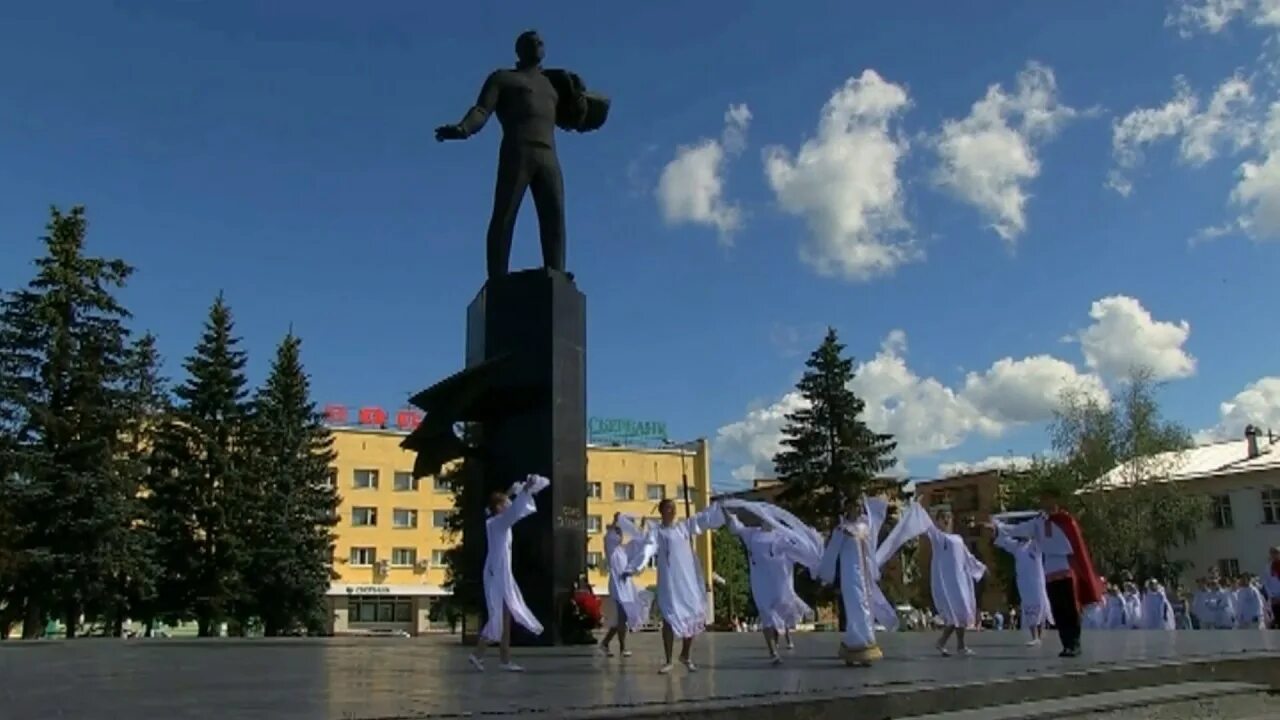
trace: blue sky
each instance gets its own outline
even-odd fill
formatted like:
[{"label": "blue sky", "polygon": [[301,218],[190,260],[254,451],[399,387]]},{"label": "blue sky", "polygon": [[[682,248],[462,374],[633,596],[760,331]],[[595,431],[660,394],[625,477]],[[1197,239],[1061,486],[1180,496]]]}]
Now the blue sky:
[{"label": "blue sky", "polygon": [[[392,407],[462,364],[465,307],[483,281],[483,244],[499,130],[496,123],[466,143],[438,145],[430,129],[461,118],[489,70],[510,64],[515,34],[535,26],[548,42],[548,65],[570,67],[615,101],[605,129],[559,142],[568,192],[569,263],[589,301],[589,406],[593,415],[665,420],[674,438],[714,438],[717,485],[764,473],[803,358],[833,325],[863,369],[854,387],[867,396],[872,424],[899,435],[907,472],[926,478],[954,463],[1041,452],[1054,396],[1067,385],[1104,396],[1130,363],[1157,366],[1169,414],[1206,435],[1234,435],[1249,421],[1280,426],[1280,340],[1274,331],[1280,228],[1280,121],[1268,113],[1278,95],[1272,0],[1193,2],[959,3],[630,3],[423,3],[417,2],[17,3],[0,14],[0,218],[0,289],[26,282],[49,204],[88,206],[92,252],[126,258],[139,269],[125,296],[139,327],[156,333],[175,377],[216,292],[227,294],[259,380],[275,344],[291,325],[300,334],[318,400]],[[516,234],[513,267],[538,263],[535,219],[527,200]]]}]

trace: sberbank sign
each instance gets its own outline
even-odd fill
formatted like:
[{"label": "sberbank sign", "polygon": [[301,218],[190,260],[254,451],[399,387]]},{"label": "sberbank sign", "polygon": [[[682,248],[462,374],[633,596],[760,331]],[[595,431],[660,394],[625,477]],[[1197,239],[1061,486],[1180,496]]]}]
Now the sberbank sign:
[{"label": "sberbank sign", "polygon": [[588,434],[591,439],[606,440],[644,440],[648,441],[665,440],[667,436],[666,422],[656,421],[646,421],[618,418],[610,418],[590,417],[588,421]]}]

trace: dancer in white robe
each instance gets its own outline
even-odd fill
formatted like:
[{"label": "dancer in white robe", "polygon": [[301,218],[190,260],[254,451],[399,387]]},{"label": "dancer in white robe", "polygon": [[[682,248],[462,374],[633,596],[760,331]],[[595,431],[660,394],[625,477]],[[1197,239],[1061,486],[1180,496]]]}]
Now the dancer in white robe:
[{"label": "dancer in white robe", "polygon": [[1268,628],[1267,607],[1267,602],[1258,586],[1247,576],[1241,578],[1235,600],[1237,626],[1241,629],[1264,629]]},{"label": "dancer in white robe", "polygon": [[839,580],[841,600],[845,611],[845,628],[841,638],[839,656],[848,666],[867,666],[884,656],[877,643],[872,609],[877,565],[870,541],[871,527],[868,516],[859,503],[851,503],[841,524],[833,531],[823,556],[818,575],[821,582],[830,586]]},{"label": "dancer in white robe", "polygon": [[1142,597],[1136,585],[1131,582],[1125,582],[1122,596],[1125,612],[1125,628],[1130,629],[1141,629],[1143,625],[1142,612],[1143,608]]},{"label": "dancer in white robe", "polygon": [[628,632],[640,629],[648,619],[652,602],[652,593],[636,588],[632,579],[633,567],[639,564],[644,555],[645,535],[625,539],[624,532],[618,521],[621,514],[615,514],[613,522],[608,528],[604,539],[605,557],[609,574],[608,584],[609,598],[608,606],[609,629],[599,646],[599,651],[606,656],[611,656],[610,644],[613,638],[617,638],[619,651],[622,657],[630,657],[631,653],[626,647],[626,636]]},{"label": "dancer in white robe", "polygon": [[1088,605],[1083,612],[1083,627],[1090,630],[1105,629],[1105,618],[1106,614],[1105,601]]},{"label": "dancer in white robe", "polygon": [[1175,630],[1177,626],[1175,613],[1164,589],[1159,582],[1153,579],[1149,579],[1146,584],[1146,590],[1142,599],[1141,623],[1144,628],[1150,630]]},{"label": "dancer in white robe", "polygon": [[541,634],[543,627],[525,603],[513,574],[511,546],[512,540],[512,528],[516,522],[537,512],[534,496],[549,486],[550,482],[546,477],[529,475],[526,480],[513,486],[508,493],[494,493],[489,500],[489,516],[486,522],[487,553],[483,571],[483,579],[487,616],[487,620],[479,634],[475,651],[469,657],[469,663],[478,670],[484,670],[482,656],[487,644],[499,643],[500,667],[505,671],[519,672],[524,669],[510,661],[510,624],[513,620],[534,634]]},{"label": "dancer in white robe", "polygon": [[1200,578],[1196,580],[1197,588],[1192,596],[1190,610],[1193,620],[1193,628],[1198,629],[1209,629],[1211,624],[1209,609],[1209,594],[1206,578]]},{"label": "dancer in white robe", "polygon": [[[656,556],[658,573],[657,603],[664,622],[662,632],[665,657],[665,663],[659,672],[667,675],[673,668],[672,656],[675,637],[680,637],[682,642],[679,661],[690,672],[696,672],[697,668],[690,656],[693,638],[704,631],[707,623],[706,585],[691,546],[692,537],[724,525],[724,515],[718,503],[692,517],[677,521],[675,501],[669,498],[659,504],[661,524],[648,526],[646,534],[646,553],[640,562],[647,562],[647,557]],[[623,516],[618,521],[629,534],[640,535],[630,518]]]},{"label": "dancer in white robe", "polygon": [[996,531],[995,545],[1013,556],[1015,563],[1016,586],[1020,597],[1020,613],[1022,626],[1029,634],[1028,646],[1041,645],[1043,627],[1051,621],[1051,617],[1042,556],[1035,539],[1020,540],[1011,536],[1007,525],[997,522],[993,524]]},{"label": "dancer in white robe", "polygon": [[753,599],[759,615],[760,625],[771,661],[776,665],[782,662],[778,649],[781,634],[814,612],[802,601],[794,589],[794,570],[797,560],[792,551],[792,544],[786,534],[775,531],[769,517],[755,517],[758,526],[747,526],[733,513],[725,511],[725,519],[730,531],[742,541],[746,549],[749,566],[749,581]]},{"label": "dancer in white robe", "polygon": [[1105,604],[1105,628],[1111,630],[1120,630],[1126,628],[1126,606],[1120,588],[1113,584],[1107,586]]},{"label": "dancer in white robe", "polygon": [[1211,579],[1209,584],[1208,607],[1208,612],[1211,618],[1211,628],[1221,630],[1234,629],[1236,622],[1236,598],[1234,590],[1229,586],[1228,582],[1215,579]]},{"label": "dancer in white robe", "polygon": [[929,540],[931,547],[931,587],[935,608],[944,623],[944,629],[937,643],[937,650],[945,656],[951,655],[946,645],[953,633],[957,638],[957,650],[961,655],[970,656],[974,652],[965,644],[965,631],[978,623],[975,583],[985,575],[986,567],[972,554],[961,536],[952,533],[952,516],[948,511],[939,512],[931,527],[924,534]]}]

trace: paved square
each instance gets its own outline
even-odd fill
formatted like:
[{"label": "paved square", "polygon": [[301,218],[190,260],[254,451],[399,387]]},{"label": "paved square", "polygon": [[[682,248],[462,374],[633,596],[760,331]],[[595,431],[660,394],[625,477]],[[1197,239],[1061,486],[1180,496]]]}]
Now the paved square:
[{"label": "paved square", "polygon": [[171,720],[190,719],[283,720],[415,718],[518,713],[530,716],[612,708],[726,698],[767,701],[780,695],[813,696],[978,682],[1193,657],[1238,657],[1245,653],[1280,652],[1280,633],[1256,631],[1166,632],[1121,631],[1088,634],[1082,658],[1062,660],[1051,635],[1043,648],[1026,648],[1017,632],[974,634],[975,658],[939,658],[933,650],[934,634],[904,633],[883,635],[886,660],[869,669],[846,668],[834,658],[838,637],[833,634],[797,634],[797,646],[781,667],[770,667],[757,634],[707,634],[694,647],[700,672],[659,676],[660,641],[654,632],[632,637],[635,656],[626,660],[596,658],[591,648],[517,649],[517,660],[528,669],[525,674],[477,673],[465,663],[466,650],[453,636],[412,639],[144,640],[90,639],[25,643],[0,641],[0,717],[9,720],[72,718],[79,720]]}]

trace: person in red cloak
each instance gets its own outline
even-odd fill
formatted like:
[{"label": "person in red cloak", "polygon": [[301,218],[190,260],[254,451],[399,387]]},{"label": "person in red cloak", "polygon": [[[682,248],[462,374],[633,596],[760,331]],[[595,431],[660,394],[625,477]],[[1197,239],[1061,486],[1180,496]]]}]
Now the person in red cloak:
[{"label": "person in red cloak", "polygon": [[1042,522],[1045,538],[1042,544],[1046,575],[1046,590],[1063,650],[1061,657],[1077,657],[1081,651],[1080,643],[1082,608],[1102,601],[1104,590],[1101,580],[1094,568],[1088,548],[1076,519],[1061,506],[1062,495],[1052,488],[1041,493],[1041,506],[1045,514]]}]

